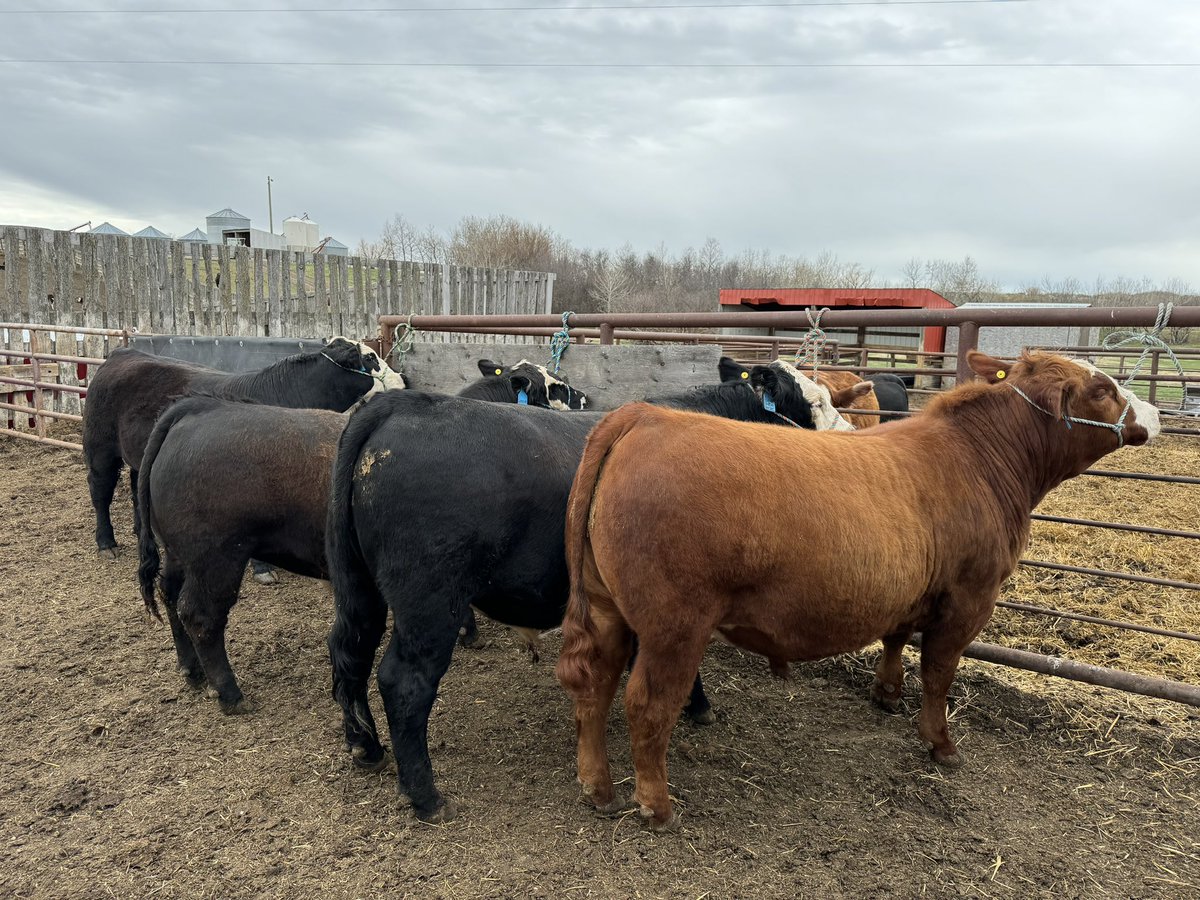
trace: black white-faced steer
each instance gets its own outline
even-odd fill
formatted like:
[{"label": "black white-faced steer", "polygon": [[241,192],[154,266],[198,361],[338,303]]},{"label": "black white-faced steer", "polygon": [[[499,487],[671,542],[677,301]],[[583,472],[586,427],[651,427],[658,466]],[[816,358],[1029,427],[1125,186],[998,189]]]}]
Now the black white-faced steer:
[{"label": "black white-faced steer", "polygon": [[[358,765],[376,767],[385,756],[367,700],[367,685],[390,606],[394,632],[377,670],[394,749],[400,790],[409,796],[420,819],[443,821],[453,813],[434,784],[426,737],[428,717],[469,605],[508,626],[543,631],[561,624],[568,590],[563,541],[567,496],[589,432],[603,414],[583,412],[562,416],[510,405],[480,406],[455,398],[407,392],[377,399],[353,414],[341,438],[334,470],[326,549],[336,601],[336,619],[329,639],[335,697],[342,706],[346,743]],[[814,427],[814,410],[802,387],[780,368],[756,367],[736,383],[702,388],[663,402],[749,421]],[[774,390],[768,402],[775,410],[764,408],[762,387]]]},{"label": "black white-faced steer", "polygon": [[457,396],[496,402],[512,402],[562,410],[578,410],[586,408],[588,402],[585,393],[571,387],[565,376],[550,373],[546,367],[532,363],[524,359],[510,368],[483,358],[478,364],[482,379],[460,390]]},{"label": "black white-faced steer", "polygon": [[115,558],[117,544],[111,523],[110,506],[122,465],[128,465],[136,515],[137,477],[146,443],[156,419],[172,400],[193,392],[295,408],[318,408],[344,412],[364,397],[382,390],[405,387],[402,377],[387,367],[369,347],[342,337],[333,337],[322,349],[293,355],[254,373],[232,374],[131,349],[117,349],[93,375],[84,409],[82,441],[90,494],[95,513],[97,549],[101,555]]}]

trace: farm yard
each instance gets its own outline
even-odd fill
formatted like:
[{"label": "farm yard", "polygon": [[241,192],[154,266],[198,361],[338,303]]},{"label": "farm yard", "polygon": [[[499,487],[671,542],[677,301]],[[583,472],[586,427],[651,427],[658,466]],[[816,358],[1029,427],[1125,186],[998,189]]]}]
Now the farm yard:
[{"label": "farm yard", "polygon": [[1200,248],[1193,185],[1200,3],[977,0],[762,0],[308,5],[0,3],[1,117],[14,137],[0,162],[0,900],[363,900],[374,897],[641,900],[1200,900]]},{"label": "farm yard", "polygon": [[[168,628],[149,622],[136,593],[128,489],[123,482],[113,507],[124,555],[110,563],[95,556],[83,464],[76,453],[0,441],[0,494],[6,511],[0,545],[0,857],[8,895],[23,897],[371,896],[385,892],[439,897],[682,896],[1179,897],[1200,892],[1200,716],[1195,709],[965,661],[952,693],[952,720],[968,765],[949,774],[930,763],[915,734],[918,683],[910,666],[902,716],[887,716],[867,702],[874,652],[793,667],[790,681],[772,680],[761,658],[713,645],[702,667],[719,720],[709,728],[679,724],[670,752],[673,791],[685,815],[679,834],[652,835],[633,816],[600,819],[577,802],[570,706],[553,677],[554,639],[533,665],[502,628],[484,623],[482,650],[457,650],[432,717],[430,741],[437,778],[461,810],[449,826],[424,826],[398,803],[393,775],[355,771],[342,747],[339,711],[330,696],[326,637],[332,605],[327,585],[287,574],[275,588],[246,583],[229,629],[230,654],[256,712],[230,718],[178,677]],[[1200,669],[1197,645],[999,610],[983,639],[1194,682]],[[1021,569],[1004,597],[1196,632],[1198,613],[1185,592]],[[1196,555],[1183,541],[1039,523],[1028,556],[1200,580]],[[1039,511],[1194,529],[1198,488],[1079,478],[1056,490]],[[1194,474],[1200,456],[1193,438],[1164,437],[1157,446],[1107,457],[1106,467]],[[616,778],[632,774],[624,716],[618,711],[609,726]]]}]

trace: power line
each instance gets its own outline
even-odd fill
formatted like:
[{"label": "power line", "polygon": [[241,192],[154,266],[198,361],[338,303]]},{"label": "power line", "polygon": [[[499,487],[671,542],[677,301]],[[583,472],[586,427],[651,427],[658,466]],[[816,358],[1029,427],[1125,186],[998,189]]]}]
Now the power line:
[{"label": "power line", "polygon": [[371,13],[455,13],[645,11],[759,9],[787,9],[880,6],[973,6],[1040,2],[1040,0],[799,0],[793,2],[703,3],[607,3],[588,5],[549,6],[527,5],[485,6],[441,6],[317,7],[293,8],[271,7],[116,8],[112,9],[82,8],[22,9],[0,9],[0,15],[146,15],[201,14],[324,13],[354,14]]},{"label": "power line", "polygon": [[290,60],[142,60],[25,58],[21,59],[0,59],[0,65],[30,64],[39,65],[221,66],[242,67],[450,68],[517,69],[868,69],[1176,69],[1200,68],[1200,62],[823,62],[801,63],[669,63],[547,62],[430,62],[408,61],[312,61]]}]

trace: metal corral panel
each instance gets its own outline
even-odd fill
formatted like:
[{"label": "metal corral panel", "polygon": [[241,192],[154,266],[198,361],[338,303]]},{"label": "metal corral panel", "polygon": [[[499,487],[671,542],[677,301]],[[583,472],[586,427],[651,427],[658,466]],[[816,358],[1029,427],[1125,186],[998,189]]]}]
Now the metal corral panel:
[{"label": "metal corral panel", "polygon": [[772,308],[805,307],[854,308],[922,308],[945,309],[954,308],[954,304],[943,296],[929,289],[876,288],[864,289],[816,288],[768,289],[733,289],[719,290],[719,307]]}]

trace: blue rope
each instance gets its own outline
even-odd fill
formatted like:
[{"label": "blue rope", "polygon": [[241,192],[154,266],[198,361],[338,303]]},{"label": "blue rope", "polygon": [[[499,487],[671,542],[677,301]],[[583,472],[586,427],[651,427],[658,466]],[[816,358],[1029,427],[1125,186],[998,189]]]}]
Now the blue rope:
[{"label": "blue rope", "polygon": [[562,356],[568,349],[570,345],[569,320],[574,314],[571,310],[562,314],[562,328],[551,337],[550,344],[551,357],[550,361],[553,365],[553,373],[558,375]]}]

